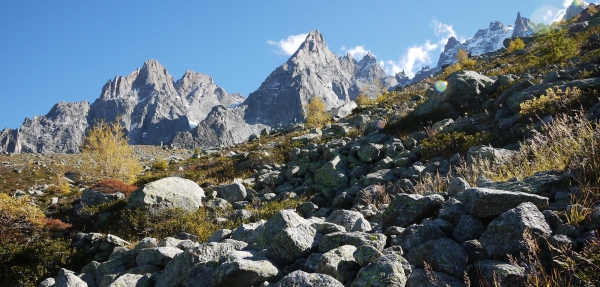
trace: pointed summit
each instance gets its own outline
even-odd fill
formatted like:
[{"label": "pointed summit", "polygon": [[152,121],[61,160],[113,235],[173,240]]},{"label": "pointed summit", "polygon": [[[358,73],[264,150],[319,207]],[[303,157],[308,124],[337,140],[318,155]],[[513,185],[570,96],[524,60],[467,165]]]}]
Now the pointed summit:
[{"label": "pointed summit", "polygon": [[521,16],[519,11],[517,17],[515,21],[514,29],[512,35],[512,37],[523,37],[530,36],[534,34],[534,28],[535,24],[529,19]]},{"label": "pointed summit", "polygon": [[569,20],[580,14],[582,10],[586,9],[589,5],[590,4],[585,1],[581,0],[573,0],[571,4],[567,9],[565,15],[563,16],[563,20]]}]

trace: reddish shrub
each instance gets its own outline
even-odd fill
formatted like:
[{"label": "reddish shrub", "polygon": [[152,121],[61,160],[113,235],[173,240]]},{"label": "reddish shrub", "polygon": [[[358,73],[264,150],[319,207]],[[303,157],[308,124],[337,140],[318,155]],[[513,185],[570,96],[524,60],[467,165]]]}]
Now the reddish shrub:
[{"label": "reddish shrub", "polygon": [[101,180],[97,182],[92,188],[94,190],[107,194],[112,194],[118,192],[124,193],[127,198],[138,188],[136,186],[125,183],[123,181],[115,179],[104,179],[106,180]]},{"label": "reddish shrub", "polygon": [[44,222],[44,226],[43,229],[50,232],[59,232],[64,231],[70,228],[71,228],[72,224],[66,223],[59,219],[47,218],[45,218],[43,222]]}]

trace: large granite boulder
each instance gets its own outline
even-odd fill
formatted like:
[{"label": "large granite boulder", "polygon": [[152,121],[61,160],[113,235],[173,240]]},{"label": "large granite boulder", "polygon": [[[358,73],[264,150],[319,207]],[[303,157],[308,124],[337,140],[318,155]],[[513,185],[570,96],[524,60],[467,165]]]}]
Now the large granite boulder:
[{"label": "large granite boulder", "polygon": [[342,283],[331,276],[326,274],[314,273],[309,273],[298,270],[300,271],[295,271],[289,274],[284,277],[273,286],[278,287],[292,287],[290,286],[299,287],[341,287],[345,286]]},{"label": "large granite boulder", "polygon": [[292,263],[298,259],[308,255],[312,249],[316,249],[322,237],[322,235],[309,225],[305,224],[301,224],[296,227],[289,227],[284,229],[275,237],[267,250],[268,257],[282,266]]},{"label": "large granite boulder", "polygon": [[487,252],[488,256],[500,256],[503,258],[508,254],[513,254],[519,251],[528,251],[528,242],[543,239],[548,239],[552,232],[543,215],[533,203],[525,202],[512,209],[508,210],[490,223],[484,233],[479,240]]},{"label": "large granite boulder", "polygon": [[361,231],[370,231],[371,227],[370,223],[365,219],[362,213],[354,211],[345,210],[341,209],[333,212],[326,220],[327,222],[337,224],[343,226],[348,232]]},{"label": "large granite boulder", "polygon": [[528,193],[507,191],[484,188],[470,188],[454,197],[460,201],[461,201],[467,213],[480,218],[483,218],[500,215],[508,210],[516,207],[523,202],[531,202],[539,209],[547,207],[549,203],[549,199],[548,198]]},{"label": "large granite boulder", "polygon": [[144,210],[170,208],[180,208],[189,211],[195,211],[203,205],[202,201],[205,197],[203,189],[194,182],[186,179],[175,177],[168,177],[146,184],[131,194],[129,203],[125,208],[139,209]]},{"label": "large granite boulder", "polygon": [[418,223],[423,219],[432,215],[444,202],[444,198],[440,195],[437,194],[424,196],[417,194],[398,194],[392,201],[383,214],[382,218],[383,220],[383,228],[385,229],[392,226],[407,227],[409,224]]},{"label": "large granite boulder", "polygon": [[407,279],[402,262],[401,256],[396,254],[389,254],[391,255],[386,255],[372,262],[360,270],[357,275],[351,286],[356,287],[371,287],[396,286],[400,287],[405,286]]},{"label": "large granite boulder", "polygon": [[425,243],[411,250],[407,256],[408,261],[412,264],[420,268],[424,268],[427,263],[433,270],[443,272],[458,278],[462,278],[464,272],[467,266],[467,253],[462,245],[448,238],[442,238]]},{"label": "large granite boulder", "polygon": [[343,161],[339,155],[336,155],[333,159],[327,162],[317,170],[316,169],[314,178],[316,183],[327,187],[334,188],[332,187],[338,188],[343,187],[348,185],[348,178],[346,175],[346,167]]},{"label": "large granite boulder", "polygon": [[248,287],[265,281],[272,280],[279,276],[281,271],[271,262],[267,259],[258,255],[258,253],[250,251],[233,251],[228,254],[220,261],[218,266],[215,270],[212,282],[217,286]]}]

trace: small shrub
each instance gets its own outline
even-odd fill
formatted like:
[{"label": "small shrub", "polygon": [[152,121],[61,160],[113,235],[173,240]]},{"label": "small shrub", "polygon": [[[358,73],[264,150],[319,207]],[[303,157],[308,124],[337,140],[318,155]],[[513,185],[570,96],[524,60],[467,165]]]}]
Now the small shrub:
[{"label": "small shrub", "polygon": [[528,100],[520,104],[520,114],[526,116],[532,116],[536,115],[540,116],[556,114],[558,112],[567,110],[572,104],[581,99],[584,93],[581,89],[576,87],[572,88],[568,88],[564,91],[558,89],[549,88],[546,90],[546,94],[534,99]]},{"label": "small shrub", "polygon": [[367,96],[363,93],[361,93],[355,100],[359,108],[364,108],[372,104],[373,101]]},{"label": "small shrub", "polygon": [[112,194],[117,192],[121,192],[128,198],[137,188],[137,186],[128,184],[120,180],[116,179],[105,179],[97,182],[93,185],[92,189],[106,194]]},{"label": "small shrub", "polygon": [[509,52],[512,52],[523,49],[525,48],[525,44],[523,40],[520,38],[518,37],[514,40],[510,41],[508,49]]},{"label": "small shrub", "polygon": [[468,52],[462,49],[459,49],[456,56],[456,62],[460,64],[463,67],[471,67],[475,65],[476,63],[476,61],[469,58]]},{"label": "small shrub", "polygon": [[318,97],[314,96],[309,102],[308,104],[303,107],[304,112],[304,116],[306,120],[306,124],[311,127],[320,127],[326,124],[330,121],[330,115],[326,111],[325,105],[323,101]]},{"label": "small shrub", "polygon": [[20,242],[27,236],[39,232],[44,225],[44,219],[46,218],[43,212],[35,206],[30,204],[31,200],[28,196],[26,196],[19,198],[13,198],[6,194],[0,192],[0,231],[0,240],[10,240]]},{"label": "small shrub", "polygon": [[445,132],[439,133],[430,138],[423,140],[421,144],[423,156],[427,159],[430,159],[436,157],[449,157],[456,153],[465,154],[468,150],[469,147],[480,145],[487,145],[495,141],[496,139],[495,135],[489,133],[485,132],[477,132],[474,134],[469,134],[465,132]]},{"label": "small shrub", "polygon": [[166,160],[161,160],[153,163],[152,168],[155,170],[166,170],[168,168],[169,164]]}]

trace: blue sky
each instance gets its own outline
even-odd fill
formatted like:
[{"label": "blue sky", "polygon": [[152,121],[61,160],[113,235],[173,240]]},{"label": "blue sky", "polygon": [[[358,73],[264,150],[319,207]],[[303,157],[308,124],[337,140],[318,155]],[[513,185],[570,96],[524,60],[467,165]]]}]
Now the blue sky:
[{"label": "blue sky", "polygon": [[131,73],[149,59],[157,60],[166,67],[177,81],[187,69],[207,74],[229,93],[240,93],[246,96],[257,88],[272,71],[287,60],[291,51],[303,40],[301,35],[315,29],[319,29],[330,49],[340,56],[350,52],[359,57],[368,51],[375,55],[389,74],[404,68],[410,75],[426,64],[435,65],[448,35],[455,35],[462,40],[470,38],[478,29],[487,28],[490,21],[499,20],[508,25],[514,22],[517,12],[537,22],[550,21],[563,9],[565,0],[512,0],[498,1],[476,0],[432,0],[412,1],[396,0],[354,1],[322,0],[184,1],[111,1],[55,1],[0,0],[0,127],[18,128],[26,117],[46,114],[55,103],[87,100],[92,103],[100,95],[102,86],[116,75],[122,76]]}]

